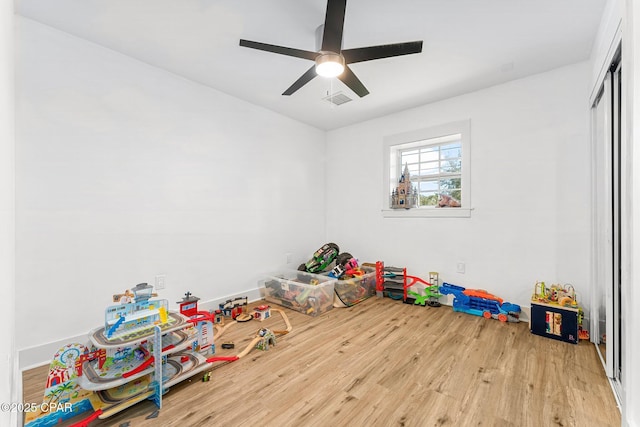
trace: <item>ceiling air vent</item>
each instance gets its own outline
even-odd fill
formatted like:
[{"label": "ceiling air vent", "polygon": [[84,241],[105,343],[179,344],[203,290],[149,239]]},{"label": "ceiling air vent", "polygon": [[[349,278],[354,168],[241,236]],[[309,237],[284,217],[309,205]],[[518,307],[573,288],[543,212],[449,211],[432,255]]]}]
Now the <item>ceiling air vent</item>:
[{"label": "ceiling air vent", "polygon": [[346,95],[340,91],[328,96],[322,99],[324,100],[331,103],[335,105],[341,105],[350,101],[352,101],[352,98],[350,98]]}]

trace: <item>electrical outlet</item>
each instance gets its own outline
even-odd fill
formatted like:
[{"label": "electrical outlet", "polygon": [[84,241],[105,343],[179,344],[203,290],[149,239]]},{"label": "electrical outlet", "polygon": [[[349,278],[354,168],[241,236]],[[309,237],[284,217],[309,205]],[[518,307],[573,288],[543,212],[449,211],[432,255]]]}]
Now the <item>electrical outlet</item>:
[{"label": "electrical outlet", "polygon": [[457,265],[457,272],[461,274],[464,274],[466,269],[465,263],[463,262],[458,262]]},{"label": "electrical outlet", "polygon": [[165,289],[166,283],[166,276],[164,275],[156,275],[155,278],[155,288],[156,290],[160,290]]},{"label": "electrical outlet", "polygon": [[287,253],[285,254],[286,264],[291,264],[292,260],[292,255],[291,253]]}]

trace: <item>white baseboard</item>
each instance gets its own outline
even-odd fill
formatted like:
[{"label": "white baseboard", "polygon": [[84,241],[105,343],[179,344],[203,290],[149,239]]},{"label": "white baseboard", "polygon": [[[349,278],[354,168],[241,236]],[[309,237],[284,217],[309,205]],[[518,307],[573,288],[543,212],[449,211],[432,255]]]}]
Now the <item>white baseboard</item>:
[{"label": "white baseboard", "polygon": [[259,300],[263,298],[260,288],[255,288],[239,293],[231,295],[225,297],[217,298],[209,300],[198,300],[199,310],[207,311],[219,309],[219,305],[224,303],[228,300],[240,297],[247,297],[249,302],[253,302]]},{"label": "white baseboard", "polygon": [[[75,343],[86,344],[89,340],[88,335],[84,334],[47,343],[18,350],[18,368],[20,372],[45,365],[50,363],[54,354],[61,348],[70,343]],[[239,297],[247,297],[249,302],[253,302],[262,299],[260,288],[254,288],[243,292],[219,298],[198,301],[199,309],[203,311],[207,311],[219,309],[219,304],[224,304],[227,300]]]},{"label": "white baseboard", "polygon": [[18,352],[19,370],[22,371],[49,364],[56,352],[67,344],[74,343],[86,344],[89,339],[87,334],[71,337],[19,350]]}]

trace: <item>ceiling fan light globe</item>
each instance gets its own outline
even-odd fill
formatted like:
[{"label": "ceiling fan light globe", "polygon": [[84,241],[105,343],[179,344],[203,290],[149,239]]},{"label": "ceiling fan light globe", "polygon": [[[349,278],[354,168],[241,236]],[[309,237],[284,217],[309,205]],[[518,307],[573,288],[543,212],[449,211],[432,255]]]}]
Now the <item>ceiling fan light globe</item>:
[{"label": "ceiling fan light globe", "polygon": [[328,53],[324,54],[320,54],[315,60],[316,64],[315,69],[317,74],[322,77],[330,78],[338,76],[343,73],[344,69],[344,58],[342,55],[333,53]]}]

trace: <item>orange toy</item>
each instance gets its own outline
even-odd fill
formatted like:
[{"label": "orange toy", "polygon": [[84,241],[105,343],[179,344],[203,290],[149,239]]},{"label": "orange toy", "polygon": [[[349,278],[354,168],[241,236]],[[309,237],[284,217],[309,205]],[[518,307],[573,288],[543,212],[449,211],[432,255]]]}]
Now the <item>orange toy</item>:
[{"label": "orange toy", "polygon": [[503,299],[495,296],[482,289],[464,289],[463,294],[468,296],[482,298],[490,300],[497,301],[501,304],[503,303]]}]

